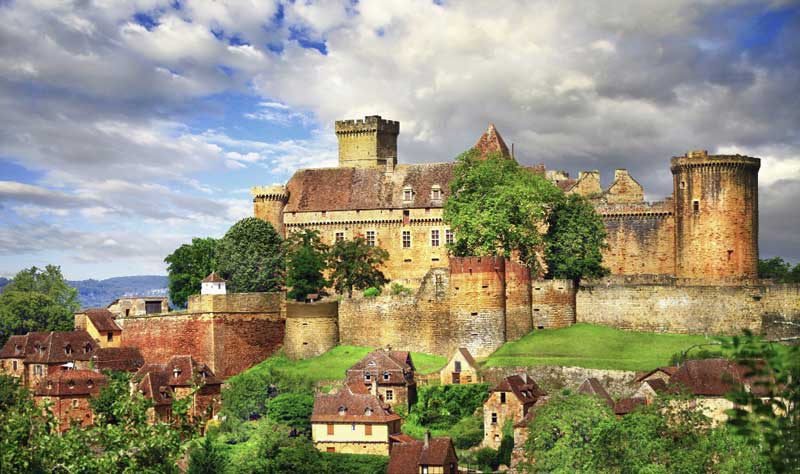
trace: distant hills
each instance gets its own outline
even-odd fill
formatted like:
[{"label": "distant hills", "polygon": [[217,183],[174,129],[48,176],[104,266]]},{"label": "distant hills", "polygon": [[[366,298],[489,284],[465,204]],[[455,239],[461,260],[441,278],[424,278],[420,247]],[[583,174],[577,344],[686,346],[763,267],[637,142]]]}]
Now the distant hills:
[{"label": "distant hills", "polygon": [[96,280],[92,279],[76,281],[67,281],[70,285],[77,289],[79,294],[78,298],[82,308],[97,307],[105,307],[118,298],[126,296],[168,296],[168,280],[166,276],[154,275],[146,275],[144,276],[135,276],[115,277],[102,280]]}]

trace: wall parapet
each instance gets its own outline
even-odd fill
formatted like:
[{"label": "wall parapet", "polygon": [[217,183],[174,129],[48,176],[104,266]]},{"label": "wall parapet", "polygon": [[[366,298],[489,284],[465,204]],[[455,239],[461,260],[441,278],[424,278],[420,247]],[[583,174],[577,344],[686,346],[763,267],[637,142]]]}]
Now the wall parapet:
[{"label": "wall parapet", "polygon": [[260,293],[232,293],[221,295],[190,295],[188,302],[187,313],[212,313],[216,312],[233,313],[255,313],[262,312],[267,313],[276,312],[280,313],[284,302],[284,294],[281,292]]}]

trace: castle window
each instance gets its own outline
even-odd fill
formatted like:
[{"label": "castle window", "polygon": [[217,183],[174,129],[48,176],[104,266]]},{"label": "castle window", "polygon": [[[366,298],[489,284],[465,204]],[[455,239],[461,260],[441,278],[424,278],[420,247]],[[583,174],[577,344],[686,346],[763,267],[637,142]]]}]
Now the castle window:
[{"label": "castle window", "polygon": [[405,230],[403,231],[402,232],[402,247],[405,248],[411,248],[411,232],[406,230]]},{"label": "castle window", "polygon": [[501,404],[505,404],[506,402],[506,393],[504,392],[500,392],[500,402]]},{"label": "castle window", "polygon": [[111,332],[107,332],[107,340],[108,342],[112,342],[113,340],[113,333]]},{"label": "castle window", "polygon": [[454,240],[454,235],[452,230],[448,229],[446,230],[445,231],[445,241],[447,245],[453,244]]},{"label": "castle window", "polygon": [[693,203],[693,212],[695,213],[699,213],[699,202],[698,200],[694,200]]},{"label": "castle window", "polygon": [[345,233],[342,231],[337,231],[336,233],[335,231],[335,236],[334,241],[337,243],[345,240]]},{"label": "castle window", "polygon": [[386,400],[388,401],[392,401],[393,399],[393,390],[386,390]]},{"label": "castle window", "polygon": [[18,369],[18,362],[15,360],[13,360],[12,363],[12,369],[15,371],[19,370]]},{"label": "castle window", "polygon": [[497,413],[492,413],[491,416],[491,424],[496,425],[498,420],[498,418]]},{"label": "castle window", "polygon": [[407,186],[403,190],[403,202],[411,202],[413,199],[413,190],[412,188]]},{"label": "castle window", "polygon": [[366,233],[366,241],[368,245],[373,247],[376,246],[376,232],[373,230],[367,230]]},{"label": "castle window", "polygon": [[441,200],[442,196],[441,189],[439,185],[433,185],[431,191],[431,199],[435,201]]},{"label": "castle window", "polygon": [[727,250],[727,260],[730,261],[731,261],[732,257],[734,251],[732,250]]},{"label": "castle window", "polygon": [[685,189],[686,185],[685,181],[681,181],[680,184],[680,189]]},{"label": "castle window", "polygon": [[440,232],[438,229],[435,229],[431,230],[431,246],[434,247],[438,247],[440,244]]}]

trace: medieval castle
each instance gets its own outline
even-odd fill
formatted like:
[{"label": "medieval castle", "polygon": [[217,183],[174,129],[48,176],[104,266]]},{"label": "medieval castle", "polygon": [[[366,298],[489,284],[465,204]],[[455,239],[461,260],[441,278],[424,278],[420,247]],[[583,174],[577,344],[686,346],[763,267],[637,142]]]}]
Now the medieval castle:
[{"label": "medieval castle", "polygon": [[[146,362],[165,363],[176,346],[203,362],[222,379],[235,374],[282,348],[290,358],[315,357],[339,343],[414,351],[448,356],[458,348],[467,348],[474,356],[485,357],[506,342],[538,329],[563,327],[580,322],[644,331],[707,334],[735,334],[745,328],[772,336],[785,335],[792,327],[781,322],[800,319],[800,287],[758,280],[758,159],[744,156],[715,156],[699,150],[672,159],[673,195],[660,202],[645,203],[642,186],[623,169],[616,170],[613,183],[603,190],[598,171],[582,171],[576,180],[563,171],[547,171],[543,165],[526,167],[531,172],[543,175],[566,193],[578,193],[589,198],[604,221],[609,235],[604,261],[612,276],[575,285],[572,281],[543,279],[513,261],[490,257],[450,258],[446,246],[455,237],[441,217],[455,163],[398,164],[397,142],[399,123],[372,116],[359,120],[336,121],[335,129],[339,142],[339,167],[298,170],[285,186],[253,187],[254,215],[272,224],[281,235],[303,228],[316,229],[327,243],[360,235],[370,244],[386,248],[390,257],[383,269],[388,277],[414,289],[411,295],[362,296],[311,303],[287,302],[283,294],[204,294],[191,297],[187,311],[158,314],[119,314],[116,320],[122,330],[122,346],[140,347]],[[493,125],[474,144],[479,153],[497,152],[510,159],[515,158]]]}]

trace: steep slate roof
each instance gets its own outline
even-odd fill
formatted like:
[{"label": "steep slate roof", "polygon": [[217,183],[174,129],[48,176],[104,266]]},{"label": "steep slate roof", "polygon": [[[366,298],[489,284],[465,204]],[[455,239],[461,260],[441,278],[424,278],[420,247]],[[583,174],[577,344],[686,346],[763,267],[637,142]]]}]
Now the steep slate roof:
[{"label": "steep slate roof", "polygon": [[613,408],[614,413],[618,415],[623,415],[631,413],[637,406],[642,406],[646,404],[646,400],[644,398],[636,397],[631,397],[629,398],[623,398],[618,400],[614,403]]},{"label": "steep slate roof", "polygon": [[220,276],[214,271],[212,271],[212,273],[202,280],[202,283],[220,283],[225,282],[227,281]]},{"label": "steep slate roof", "polygon": [[490,123],[487,129],[477,141],[473,148],[479,151],[483,155],[493,152],[498,152],[505,157],[510,158],[511,154],[507,146],[497,130],[494,124]]},{"label": "steep slate roof", "polygon": [[134,347],[117,347],[115,348],[98,348],[92,358],[95,363],[95,367],[99,370],[113,370],[135,372],[141,368],[144,364],[144,359],[139,349]]},{"label": "steep slate roof", "polygon": [[587,378],[578,389],[578,393],[595,396],[605,400],[610,407],[613,407],[614,401],[605,388],[597,378]]},{"label": "steep slate roof", "polygon": [[496,386],[490,389],[490,392],[511,392],[524,404],[535,403],[538,398],[548,395],[525,373],[507,376]]},{"label": "steep slate roof", "polygon": [[[352,366],[347,371],[347,377],[350,382],[357,382],[356,378],[363,380],[363,372],[370,372],[372,376],[380,385],[395,384],[406,384],[407,380],[406,376],[413,374],[414,368],[409,352],[405,351],[390,351],[379,349],[369,353],[363,358]],[[389,376],[388,380],[383,379],[383,372],[388,372]]]},{"label": "steep slate roof", "polygon": [[[386,174],[383,168],[319,168],[298,170],[286,184],[289,197],[283,212],[419,208],[440,208],[449,193],[448,184],[452,177],[452,172],[455,162],[430,164],[407,164],[397,165],[392,173]],[[434,185],[440,185],[442,199],[435,201],[431,199],[431,190]],[[414,191],[412,202],[403,202],[403,189],[408,186]]]},{"label": "steep slate roof", "polygon": [[684,389],[695,395],[703,396],[720,397],[743,385],[747,386],[758,396],[764,389],[756,384],[757,380],[763,380],[764,376],[758,378],[750,376],[751,369],[726,359],[705,359],[703,360],[688,360],[681,366],[669,380],[669,387],[675,389]]},{"label": "steep slate roof", "polygon": [[115,332],[123,330],[114,322],[114,315],[107,308],[92,308],[83,311],[91,322],[98,332]]},{"label": "steep slate roof", "polygon": [[155,406],[171,405],[174,398],[173,390],[169,385],[169,376],[163,372],[148,372],[143,374],[136,387],[143,396],[153,401]]},{"label": "steep slate roof", "polygon": [[657,372],[661,372],[665,374],[668,378],[672,376],[679,368],[675,366],[663,366],[665,367],[660,367],[641,374],[636,377],[633,381],[633,383],[639,383]]},{"label": "steep slate roof", "polygon": [[456,462],[457,458],[450,437],[431,438],[426,448],[425,442],[416,440],[410,442],[395,444],[392,446],[389,463],[387,469],[387,474],[412,474],[418,472],[420,465],[435,466],[445,466],[449,461]]},{"label": "steep slate roof", "polygon": [[[80,330],[62,332],[31,332],[23,336],[11,336],[0,352],[2,358],[24,358],[24,363],[53,364],[64,363],[77,360],[88,361],[98,347],[96,343],[86,331]],[[66,353],[67,346],[71,348],[71,354]],[[17,347],[22,348],[22,352],[17,354]],[[84,349],[89,346],[88,352]]]},{"label": "steep slate roof", "polygon": [[[382,402],[377,396],[370,394],[356,394],[347,386],[335,394],[316,394],[311,419],[312,423],[340,422],[385,423],[401,419],[398,415],[392,412],[391,408],[384,406]],[[371,410],[371,414],[367,415],[367,409]],[[345,409],[342,413],[341,407]]]},{"label": "steep slate roof", "polygon": [[107,378],[101,373],[89,370],[61,370],[49,375],[44,382],[39,384],[35,390],[35,395],[40,396],[60,396],[83,395],[94,395],[98,393],[101,387],[107,385]]},{"label": "steep slate roof", "polygon": [[[197,361],[189,355],[177,355],[171,357],[165,364],[155,363],[151,363],[143,365],[134,376],[134,381],[143,379],[146,374],[158,373],[164,375],[167,385],[173,388],[178,387],[185,387],[192,386],[194,382],[205,385],[216,385],[222,383],[206,364]],[[201,376],[204,371],[205,377]]]},{"label": "steep slate roof", "polygon": [[652,380],[648,380],[642,383],[647,385],[656,393],[663,393],[668,391],[667,382],[662,379],[654,379]]}]

